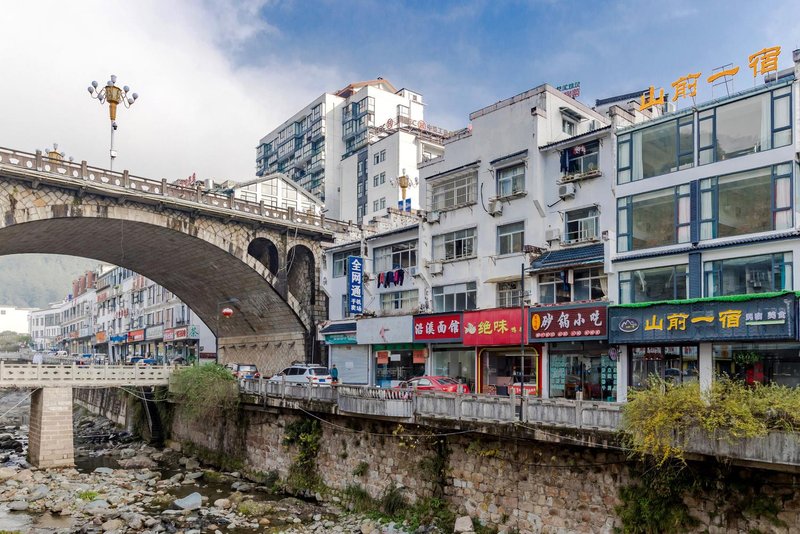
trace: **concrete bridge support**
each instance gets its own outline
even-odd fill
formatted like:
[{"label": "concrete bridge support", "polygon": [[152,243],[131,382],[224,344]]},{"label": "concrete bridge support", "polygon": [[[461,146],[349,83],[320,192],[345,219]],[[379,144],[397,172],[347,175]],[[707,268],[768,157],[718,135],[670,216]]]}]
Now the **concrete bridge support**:
[{"label": "concrete bridge support", "polygon": [[31,397],[30,424],[29,433],[29,463],[41,468],[68,467],[74,466],[73,423],[72,414],[73,406],[72,387],[44,387],[36,390]]}]

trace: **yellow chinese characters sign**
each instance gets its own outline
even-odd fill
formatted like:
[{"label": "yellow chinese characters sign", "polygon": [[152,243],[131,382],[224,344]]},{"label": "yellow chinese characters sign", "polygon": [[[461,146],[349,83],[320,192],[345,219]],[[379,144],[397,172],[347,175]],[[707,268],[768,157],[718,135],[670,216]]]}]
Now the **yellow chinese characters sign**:
[{"label": "yellow chinese characters sign", "polygon": [[[748,67],[753,71],[753,77],[778,71],[778,60],[781,50],[781,46],[772,46],[751,54],[748,58]],[[674,90],[674,94],[670,101],[676,101],[681,98],[696,97],[697,93],[697,81],[702,76],[701,72],[687,74],[679,78],[670,85]],[[639,110],[642,111],[658,105],[663,105],[666,99],[663,87],[656,90],[655,86],[650,86],[649,90],[642,94]],[[736,66],[716,72],[706,78],[706,82],[712,84],[720,78],[735,76],[739,71],[740,67]]]}]

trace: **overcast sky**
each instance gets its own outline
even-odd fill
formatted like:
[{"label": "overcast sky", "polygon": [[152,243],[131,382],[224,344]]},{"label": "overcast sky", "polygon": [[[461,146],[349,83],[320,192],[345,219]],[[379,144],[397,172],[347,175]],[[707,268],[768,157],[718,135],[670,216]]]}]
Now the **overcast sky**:
[{"label": "overcast sky", "polygon": [[[111,73],[141,95],[134,107],[118,111],[117,168],[150,178],[174,180],[195,173],[201,178],[244,180],[254,175],[256,146],[260,138],[321,93],[335,91],[350,82],[382,76],[398,87],[407,87],[425,95],[427,122],[451,129],[467,126],[469,112],[545,82],[556,85],[580,80],[583,102],[593,106],[594,100],[655,85],[672,93],[671,82],[689,73],[711,74],[712,68],[729,63],[742,67],[734,82],[739,90],[753,85],[746,58],[764,47],[781,46],[780,68],[792,66],[792,50],[800,47],[800,1],[788,0],[754,2],[668,0],[649,3],[635,0],[602,2],[542,1],[346,1],[206,1],[148,0],[126,1],[46,1],[2,2],[3,33],[0,48],[0,146],[31,152],[57,142],[66,155],[104,168],[108,163],[109,111],[90,98],[86,88],[93,79],[104,85]],[[700,101],[710,99],[708,85],[698,84]]]}]

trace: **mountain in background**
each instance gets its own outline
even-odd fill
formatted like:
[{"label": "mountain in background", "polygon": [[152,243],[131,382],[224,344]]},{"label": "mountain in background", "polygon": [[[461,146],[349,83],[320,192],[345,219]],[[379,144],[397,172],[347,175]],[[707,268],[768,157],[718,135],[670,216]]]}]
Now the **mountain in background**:
[{"label": "mountain in background", "polygon": [[63,300],[72,290],[72,282],[87,271],[95,269],[101,262],[89,259],[62,255],[20,254],[0,257],[0,305],[30,308],[45,308],[49,303]]}]

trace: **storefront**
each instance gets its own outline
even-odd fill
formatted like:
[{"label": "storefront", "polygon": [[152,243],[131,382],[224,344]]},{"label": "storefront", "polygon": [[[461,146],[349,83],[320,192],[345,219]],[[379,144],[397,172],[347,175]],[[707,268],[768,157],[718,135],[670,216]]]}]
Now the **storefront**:
[{"label": "storefront", "polygon": [[592,305],[572,305],[529,308],[529,340],[534,341],[546,341],[548,397],[559,398],[606,401],[616,401],[617,367],[615,351],[609,351],[607,340],[607,303],[600,302]]},{"label": "storefront", "polygon": [[320,333],[327,348],[329,368],[336,364],[340,384],[367,384],[369,377],[368,371],[369,347],[358,345],[356,333],[357,327],[355,320],[343,323],[331,323],[320,329]]},{"label": "storefront", "polygon": [[163,325],[152,325],[147,327],[145,332],[146,346],[146,353],[148,358],[153,358],[159,363],[164,363],[165,353],[163,342]]},{"label": "storefront", "polygon": [[176,328],[171,328],[163,329],[163,335],[165,355],[169,361],[179,357],[183,358],[188,362],[195,362],[199,356],[199,341],[200,335],[198,327],[194,325],[189,325]]},{"label": "storefront", "polygon": [[[468,385],[471,391],[475,391],[476,383],[476,359],[474,346],[466,346],[463,342],[463,327],[464,313],[456,312],[452,313],[418,315],[413,317],[413,339],[415,343],[415,351],[425,350],[425,356],[431,354],[421,374],[427,374],[435,376],[448,376]],[[408,330],[402,332],[407,335]]]},{"label": "storefront", "polygon": [[650,377],[655,376],[673,381],[699,380],[704,387],[708,386],[715,376],[727,375],[751,383],[772,383],[794,386],[800,384],[800,346],[797,342],[797,297],[792,291],[781,294],[768,294],[696,299],[649,305],[622,305],[609,308],[610,343],[621,345],[621,353],[626,354],[627,382],[630,387],[645,387]]},{"label": "storefront", "polygon": [[463,345],[475,347],[477,357],[477,392],[482,393],[507,395],[511,389],[517,394],[521,394],[523,383],[527,395],[538,395],[541,389],[541,345],[525,343],[523,351],[524,330],[522,311],[518,308],[502,308],[487,310],[464,312],[464,328]]},{"label": "storefront", "polygon": [[357,322],[357,338],[359,346],[366,346],[371,357],[369,372],[370,378],[370,384],[382,387],[392,387],[408,379],[426,374],[426,366],[428,359],[427,346],[423,343],[409,343],[413,320],[411,314],[401,316],[390,316],[362,319]]},{"label": "storefront", "polygon": [[127,353],[127,361],[129,362],[132,357],[146,357],[146,344],[144,343],[145,337],[145,329],[130,330],[127,335],[128,350]]}]

